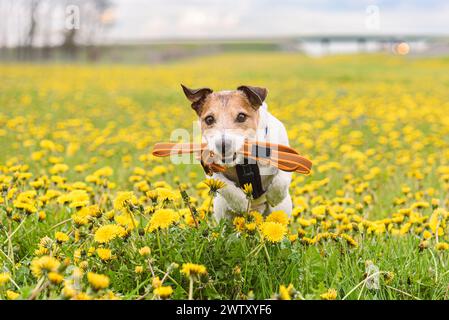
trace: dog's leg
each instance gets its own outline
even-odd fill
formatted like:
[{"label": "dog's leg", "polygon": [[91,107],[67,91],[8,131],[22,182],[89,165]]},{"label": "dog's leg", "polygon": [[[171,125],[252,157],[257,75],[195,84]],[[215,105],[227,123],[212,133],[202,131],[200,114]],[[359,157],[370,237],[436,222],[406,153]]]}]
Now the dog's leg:
[{"label": "dog's leg", "polygon": [[291,173],[279,170],[273,179],[273,180],[267,189],[266,195],[267,201],[270,207],[274,208],[282,203],[285,207],[284,201],[287,197],[287,195],[290,200],[290,208],[285,208],[289,210],[285,210],[287,213],[292,211],[291,205],[291,201],[289,193],[289,186],[291,182]]},{"label": "dog's leg", "polygon": [[[236,187],[234,183],[225,177],[221,175],[214,175],[214,179],[220,180],[226,183],[226,186],[218,191],[219,196],[225,201],[227,208],[235,212],[241,213],[246,211],[248,204],[248,200],[243,192],[240,188]],[[214,213],[216,212],[214,207]]]},{"label": "dog's leg", "polygon": [[219,194],[217,194],[213,201],[214,216],[217,222],[218,222],[222,219],[229,219],[231,215],[227,214],[230,209],[228,205],[226,200]]},{"label": "dog's leg", "polygon": [[290,194],[286,194],[288,195],[277,205],[273,207],[269,206],[269,211],[270,213],[276,211],[282,211],[286,212],[290,217],[291,215],[292,209],[293,207],[291,198]]}]

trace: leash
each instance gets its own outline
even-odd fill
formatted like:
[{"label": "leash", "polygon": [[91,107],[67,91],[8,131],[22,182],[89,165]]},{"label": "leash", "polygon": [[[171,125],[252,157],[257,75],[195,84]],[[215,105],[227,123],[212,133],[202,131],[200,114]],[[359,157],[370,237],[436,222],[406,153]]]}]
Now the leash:
[{"label": "leash", "polygon": [[[262,187],[260,172],[259,167],[257,163],[249,163],[250,159],[269,165],[276,167],[281,170],[289,172],[295,172],[303,174],[309,174],[312,166],[312,162],[306,158],[299,155],[297,151],[288,146],[265,142],[250,142],[246,141],[243,146],[238,152],[244,156],[244,164],[239,164],[235,165],[238,181],[241,188],[247,183],[251,183],[253,200],[261,197],[265,192]],[[158,157],[164,157],[174,155],[191,154],[195,153],[200,154],[201,164],[206,174],[211,175],[215,172],[225,172],[226,168],[213,162],[213,153],[207,149],[207,144],[179,143],[156,143],[151,154]]]},{"label": "leash", "polygon": [[[247,142],[244,143],[243,148],[239,151],[245,158],[253,160],[276,167],[282,171],[295,172],[302,174],[309,174],[312,167],[312,162],[306,158],[298,154],[296,150],[288,146],[266,142]],[[211,172],[222,172],[227,169],[220,165],[213,163],[213,154],[207,148],[207,144],[179,143],[155,143],[152,154],[158,157],[165,157],[173,155],[178,155],[196,153],[201,154],[202,167],[206,166],[205,170],[208,175]]]}]

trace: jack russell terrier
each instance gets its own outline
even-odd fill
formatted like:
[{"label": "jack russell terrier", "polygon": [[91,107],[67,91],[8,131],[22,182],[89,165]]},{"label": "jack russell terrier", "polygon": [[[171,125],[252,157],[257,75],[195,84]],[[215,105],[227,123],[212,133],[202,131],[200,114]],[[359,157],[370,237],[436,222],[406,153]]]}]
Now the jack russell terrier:
[{"label": "jack russell terrier", "polygon": [[[274,211],[281,210],[290,215],[292,210],[292,202],[289,192],[289,187],[291,180],[291,173],[283,171],[258,161],[251,163],[236,151],[241,149],[245,140],[254,141],[264,141],[288,146],[289,142],[286,129],[280,121],[268,112],[266,103],[267,89],[253,86],[240,86],[235,90],[214,92],[210,88],[191,89],[181,85],[186,96],[199,118],[203,142],[207,143],[207,148],[212,151],[213,162],[227,168],[224,172],[214,172],[213,178],[225,182],[226,186],[219,190],[213,202],[214,214],[217,220],[231,217],[233,213],[239,213],[246,212],[250,201],[250,210],[255,210],[263,214],[267,214]],[[253,188],[253,197],[249,200],[241,188],[244,183],[251,183]]]}]

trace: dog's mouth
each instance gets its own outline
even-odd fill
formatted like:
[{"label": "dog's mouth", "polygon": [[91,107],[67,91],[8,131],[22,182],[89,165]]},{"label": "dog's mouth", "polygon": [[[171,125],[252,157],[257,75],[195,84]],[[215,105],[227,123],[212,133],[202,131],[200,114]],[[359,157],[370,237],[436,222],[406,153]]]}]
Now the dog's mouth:
[{"label": "dog's mouth", "polygon": [[237,153],[235,152],[231,155],[227,156],[222,154],[222,155],[217,157],[219,162],[221,162],[218,164],[222,164],[224,165],[229,164],[227,165],[231,164],[235,163],[235,162],[237,158]]},{"label": "dog's mouth", "polygon": [[223,162],[225,164],[233,163],[237,158],[237,152],[233,152],[235,153],[229,156],[223,155],[222,153],[221,158],[221,162]]}]

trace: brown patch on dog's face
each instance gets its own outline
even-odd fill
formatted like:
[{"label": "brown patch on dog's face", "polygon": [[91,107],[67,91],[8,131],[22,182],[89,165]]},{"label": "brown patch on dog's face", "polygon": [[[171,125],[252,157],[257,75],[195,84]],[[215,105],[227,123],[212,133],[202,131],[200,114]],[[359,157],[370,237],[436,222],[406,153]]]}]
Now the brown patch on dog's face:
[{"label": "brown patch on dog's face", "polygon": [[249,86],[241,86],[233,91],[222,91],[214,93],[212,89],[208,88],[192,89],[182,85],[183,90],[186,96],[192,103],[192,107],[199,116],[200,125],[203,138],[207,142],[208,148],[214,155],[214,162],[231,165],[243,162],[243,155],[237,152],[243,147],[245,140],[252,140],[257,137],[257,133],[259,118],[259,109],[266,97],[268,91],[264,88]]},{"label": "brown patch on dog's face", "polygon": [[240,134],[245,136],[253,134],[256,132],[259,119],[259,112],[251,104],[245,94],[238,90],[236,91],[225,91],[213,93],[208,95],[202,107],[201,113],[199,115],[202,133],[206,134],[211,131],[220,130],[232,131],[233,133]]}]

